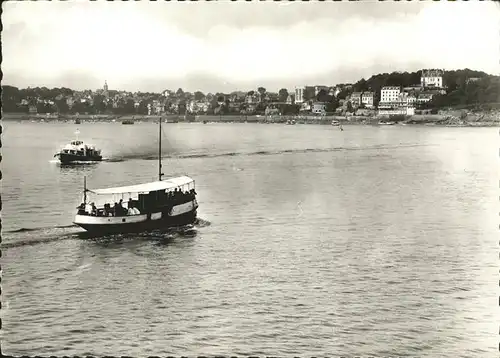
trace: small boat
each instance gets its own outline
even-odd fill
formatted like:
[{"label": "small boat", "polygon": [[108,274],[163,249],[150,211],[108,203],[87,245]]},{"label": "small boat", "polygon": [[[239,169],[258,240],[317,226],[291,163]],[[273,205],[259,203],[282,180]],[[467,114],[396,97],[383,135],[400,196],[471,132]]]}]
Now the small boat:
[{"label": "small boat", "polygon": [[131,125],[135,123],[133,119],[126,119],[128,120],[123,120],[122,123],[124,125]]},{"label": "small boat", "polygon": [[80,118],[79,120],[78,118],[74,120],[76,121],[73,123],[77,124],[81,124]]},{"label": "small boat", "polygon": [[[53,157],[57,157],[62,164],[68,164],[76,162],[88,162],[101,161],[102,159],[101,150],[97,149],[94,145],[86,144],[81,140],[77,138],[66,145],[57,153]],[[79,131],[77,130],[76,134],[78,135]]]},{"label": "small boat", "polygon": [[332,120],[331,125],[334,126],[340,126],[340,122],[336,120]]},{"label": "small boat", "polygon": [[296,121],[292,119],[293,120],[287,120],[286,124],[289,125],[295,125],[296,123]]},{"label": "small boat", "polygon": [[[157,181],[104,189],[87,189],[86,180],[84,176],[83,201],[78,208],[74,219],[74,223],[89,232],[99,234],[137,232],[142,232],[154,229],[177,227],[192,224],[196,221],[198,204],[196,199],[195,182],[192,178],[185,176],[172,177],[167,179],[163,179],[161,159],[161,118],[159,124],[159,172]],[[124,200],[128,200],[125,204]]]}]

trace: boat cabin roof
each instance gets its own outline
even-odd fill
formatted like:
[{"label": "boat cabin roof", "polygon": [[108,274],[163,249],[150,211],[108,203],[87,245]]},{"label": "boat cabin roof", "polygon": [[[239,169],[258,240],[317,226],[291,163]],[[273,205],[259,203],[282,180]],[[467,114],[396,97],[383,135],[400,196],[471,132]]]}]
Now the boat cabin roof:
[{"label": "boat cabin roof", "polygon": [[101,195],[123,194],[128,193],[144,193],[154,191],[173,189],[183,185],[186,185],[195,182],[192,178],[185,176],[180,176],[164,180],[141,184],[111,188],[90,190],[89,191],[95,194]]},{"label": "boat cabin roof", "polygon": [[79,140],[74,140],[73,142],[72,140],[70,144],[73,145],[77,146],[78,145],[82,145],[83,143],[83,141]]}]

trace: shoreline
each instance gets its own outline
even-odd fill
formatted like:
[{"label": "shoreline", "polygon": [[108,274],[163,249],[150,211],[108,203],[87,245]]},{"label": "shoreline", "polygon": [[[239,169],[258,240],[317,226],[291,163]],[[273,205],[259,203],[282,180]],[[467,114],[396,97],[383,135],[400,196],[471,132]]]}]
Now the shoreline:
[{"label": "shoreline", "polygon": [[205,123],[209,124],[220,123],[231,123],[242,124],[247,123],[274,124],[286,124],[288,120],[293,120],[298,124],[330,125],[333,120],[337,121],[344,125],[386,126],[380,122],[391,122],[395,125],[430,126],[449,127],[500,127],[500,113],[476,113],[458,117],[448,112],[438,114],[414,115],[403,120],[394,120],[387,116],[321,116],[303,115],[277,116],[253,115],[249,116],[243,115],[196,115],[194,120],[186,121],[183,115],[81,115],[31,115],[22,113],[2,113],[2,120],[9,121],[49,123],[53,122],[62,123],[73,122],[78,118],[82,123],[113,122],[119,124],[125,120],[133,120],[138,123],[145,122],[156,122],[160,117],[167,120],[167,124],[177,123]]}]

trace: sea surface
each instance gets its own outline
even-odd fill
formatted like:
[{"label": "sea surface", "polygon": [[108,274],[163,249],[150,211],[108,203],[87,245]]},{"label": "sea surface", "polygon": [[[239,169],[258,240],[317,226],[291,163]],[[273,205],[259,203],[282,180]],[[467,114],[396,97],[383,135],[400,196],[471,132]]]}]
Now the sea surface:
[{"label": "sea surface", "polygon": [[[29,123],[3,122],[2,155],[2,352],[11,355],[126,355],[130,356],[171,355],[337,356],[498,357],[498,211],[498,162],[499,134],[496,128],[455,128],[403,126],[344,126],[344,132],[332,126],[307,125],[178,123],[164,125],[164,171],[167,175],[188,174],[196,180],[200,220],[194,227],[135,235],[123,235],[89,239],[72,222],[76,207],[81,201],[84,175],[90,188],[125,185],[157,179],[157,124],[141,123],[127,126],[116,123]],[[102,148],[106,160],[94,165],[62,166],[52,160],[57,148],[74,138],[78,127],[81,138]]]}]

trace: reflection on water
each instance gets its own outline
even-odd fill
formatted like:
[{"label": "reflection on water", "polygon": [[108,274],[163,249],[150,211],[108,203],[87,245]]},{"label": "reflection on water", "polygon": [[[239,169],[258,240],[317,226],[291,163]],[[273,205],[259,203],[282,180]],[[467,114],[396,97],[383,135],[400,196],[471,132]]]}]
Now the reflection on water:
[{"label": "reflection on water", "polygon": [[[70,225],[86,174],[89,187],[106,187],[156,179],[157,161],[137,157],[117,162],[103,162],[94,166],[60,169],[46,164],[52,148],[46,144],[56,140],[65,127],[56,123],[43,140],[39,139],[39,124],[10,124],[4,162],[5,221],[3,263],[5,281],[2,288],[10,309],[3,316],[3,351],[12,354],[115,355],[260,355],[329,355],[333,351],[340,355],[444,357],[486,357],[495,355],[498,342],[492,304],[498,299],[492,285],[498,275],[496,258],[498,213],[497,176],[498,135],[495,130],[410,127],[350,127],[342,132],[328,126],[230,125],[172,125],[166,134],[179,155],[163,161],[166,173],[187,173],[196,180],[200,221],[191,228],[95,238]],[[109,153],[124,153],[125,142],[155,148],[157,126],[94,125],[86,127],[86,134],[106,143]],[[10,154],[36,153],[19,162]],[[29,240],[38,244],[18,245]]]}]

